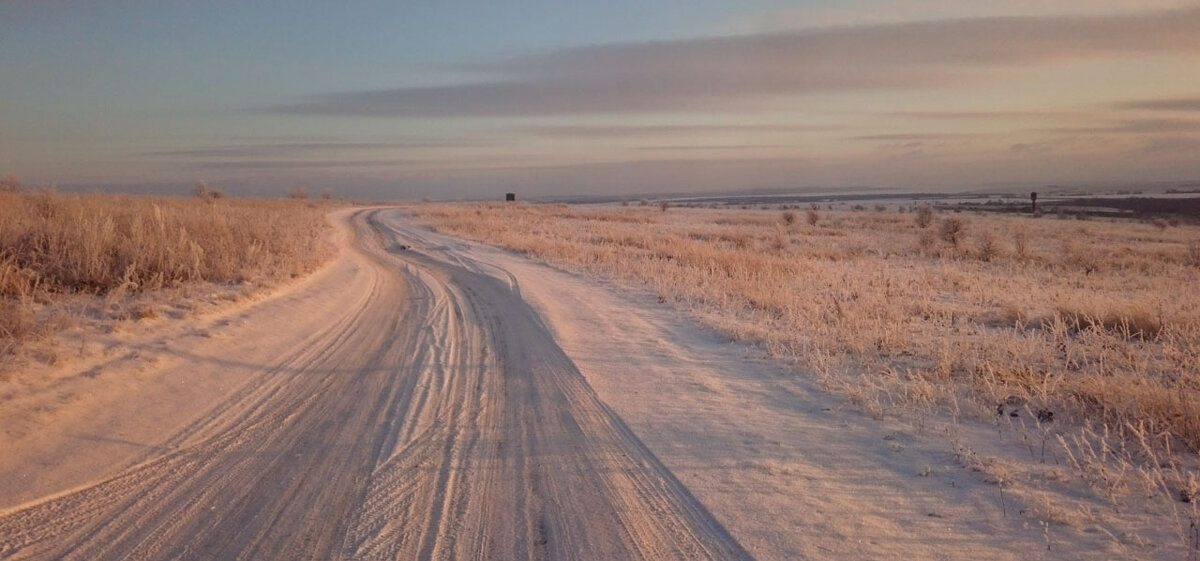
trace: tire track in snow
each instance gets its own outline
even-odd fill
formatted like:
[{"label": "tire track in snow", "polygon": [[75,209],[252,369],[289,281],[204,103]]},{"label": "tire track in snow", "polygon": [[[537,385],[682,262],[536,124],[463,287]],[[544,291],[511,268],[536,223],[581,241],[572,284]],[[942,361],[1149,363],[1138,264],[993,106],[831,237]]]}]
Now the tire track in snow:
[{"label": "tire track in snow", "polygon": [[493,264],[477,262],[449,247],[432,245],[395,210],[358,211],[348,220],[356,247],[343,248],[367,277],[364,291],[346,295],[344,311],[319,333],[299,334],[293,353],[261,368],[262,374],[165,442],[168,452],[106,480],[0,515],[0,558],[57,559],[179,558],[184,559],[480,559],[738,559],[750,557],[598,397],[520,295],[517,278]]}]

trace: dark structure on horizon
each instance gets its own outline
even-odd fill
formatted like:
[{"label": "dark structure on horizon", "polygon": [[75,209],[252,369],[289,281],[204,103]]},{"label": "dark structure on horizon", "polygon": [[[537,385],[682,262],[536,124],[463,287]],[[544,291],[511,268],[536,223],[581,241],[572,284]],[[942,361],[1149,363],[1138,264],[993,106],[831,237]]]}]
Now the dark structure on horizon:
[{"label": "dark structure on horizon", "polygon": [[510,192],[505,194],[505,200],[509,202],[515,202],[516,198],[516,197],[515,193]]}]

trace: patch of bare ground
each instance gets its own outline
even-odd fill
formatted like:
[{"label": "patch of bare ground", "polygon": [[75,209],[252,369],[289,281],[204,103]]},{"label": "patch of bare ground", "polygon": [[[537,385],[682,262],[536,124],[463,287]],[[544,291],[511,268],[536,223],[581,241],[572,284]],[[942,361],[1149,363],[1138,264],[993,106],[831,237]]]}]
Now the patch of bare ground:
[{"label": "patch of bare ground", "polygon": [[[934,419],[951,419],[948,435],[961,465],[996,485],[1007,514],[1044,526],[1048,549],[1058,527],[1068,526],[1109,535],[1113,552],[1129,557],[1200,558],[1200,520],[1197,461],[1200,450],[1200,260],[1196,258],[1200,228],[1190,225],[1164,227],[1131,221],[1060,221],[1043,218],[939,213],[925,207],[914,212],[807,210],[803,220],[779,211],[509,204],[424,205],[413,211],[436,228],[461,237],[497,244],[554,264],[644,286],[734,339],[751,341],[814,376],[825,387],[877,416],[906,418],[921,428]],[[995,425],[996,442],[980,441],[977,430],[954,429],[963,419]],[[1144,527],[1170,528],[1166,542],[1129,529],[1134,518]]]},{"label": "patch of bare ground", "polygon": [[[12,189],[0,192],[0,380],[6,380],[33,364],[53,364],[87,354],[94,335],[123,329],[125,324],[186,316],[252,296],[264,289],[308,273],[332,256],[332,249],[322,239],[329,227],[324,218],[329,205],[299,200],[236,199],[220,197],[201,183],[194,198],[55,193],[49,190],[22,193]],[[71,333],[69,344],[60,336]]]}]

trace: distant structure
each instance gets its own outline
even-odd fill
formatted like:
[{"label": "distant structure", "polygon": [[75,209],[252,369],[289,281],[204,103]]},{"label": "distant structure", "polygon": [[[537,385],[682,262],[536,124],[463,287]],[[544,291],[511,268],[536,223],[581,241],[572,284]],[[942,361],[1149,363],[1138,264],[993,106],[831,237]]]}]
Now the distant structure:
[{"label": "distant structure", "polygon": [[1031,214],[1037,214],[1037,208],[1036,204],[1037,198],[1037,192],[1031,192],[1030,196],[1031,198]]},{"label": "distant structure", "polygon": [[511,193],[506,193],[505,198],[505,200],[509,202],[513,202],[517,199],[515,193]]}]

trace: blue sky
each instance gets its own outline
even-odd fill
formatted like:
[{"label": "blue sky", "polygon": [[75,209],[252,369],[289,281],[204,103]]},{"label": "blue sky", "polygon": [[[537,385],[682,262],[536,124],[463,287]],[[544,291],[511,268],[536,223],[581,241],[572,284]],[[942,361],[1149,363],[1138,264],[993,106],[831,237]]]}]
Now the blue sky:
[{"label": "blue sky", "polygon": [[1185,1],[1080,0],[1063,2],[934,0],[826,2],[240,2],[0,0],[0,174],[16,174],[29,184],[180,191],[201,179],[238,194],[276,194],[298,185],[361,197],[484,197],[507,189],[538,195],[859,186],[958,189],[1005,183],[1095,183],[1200,179],[1200,4]]}]

